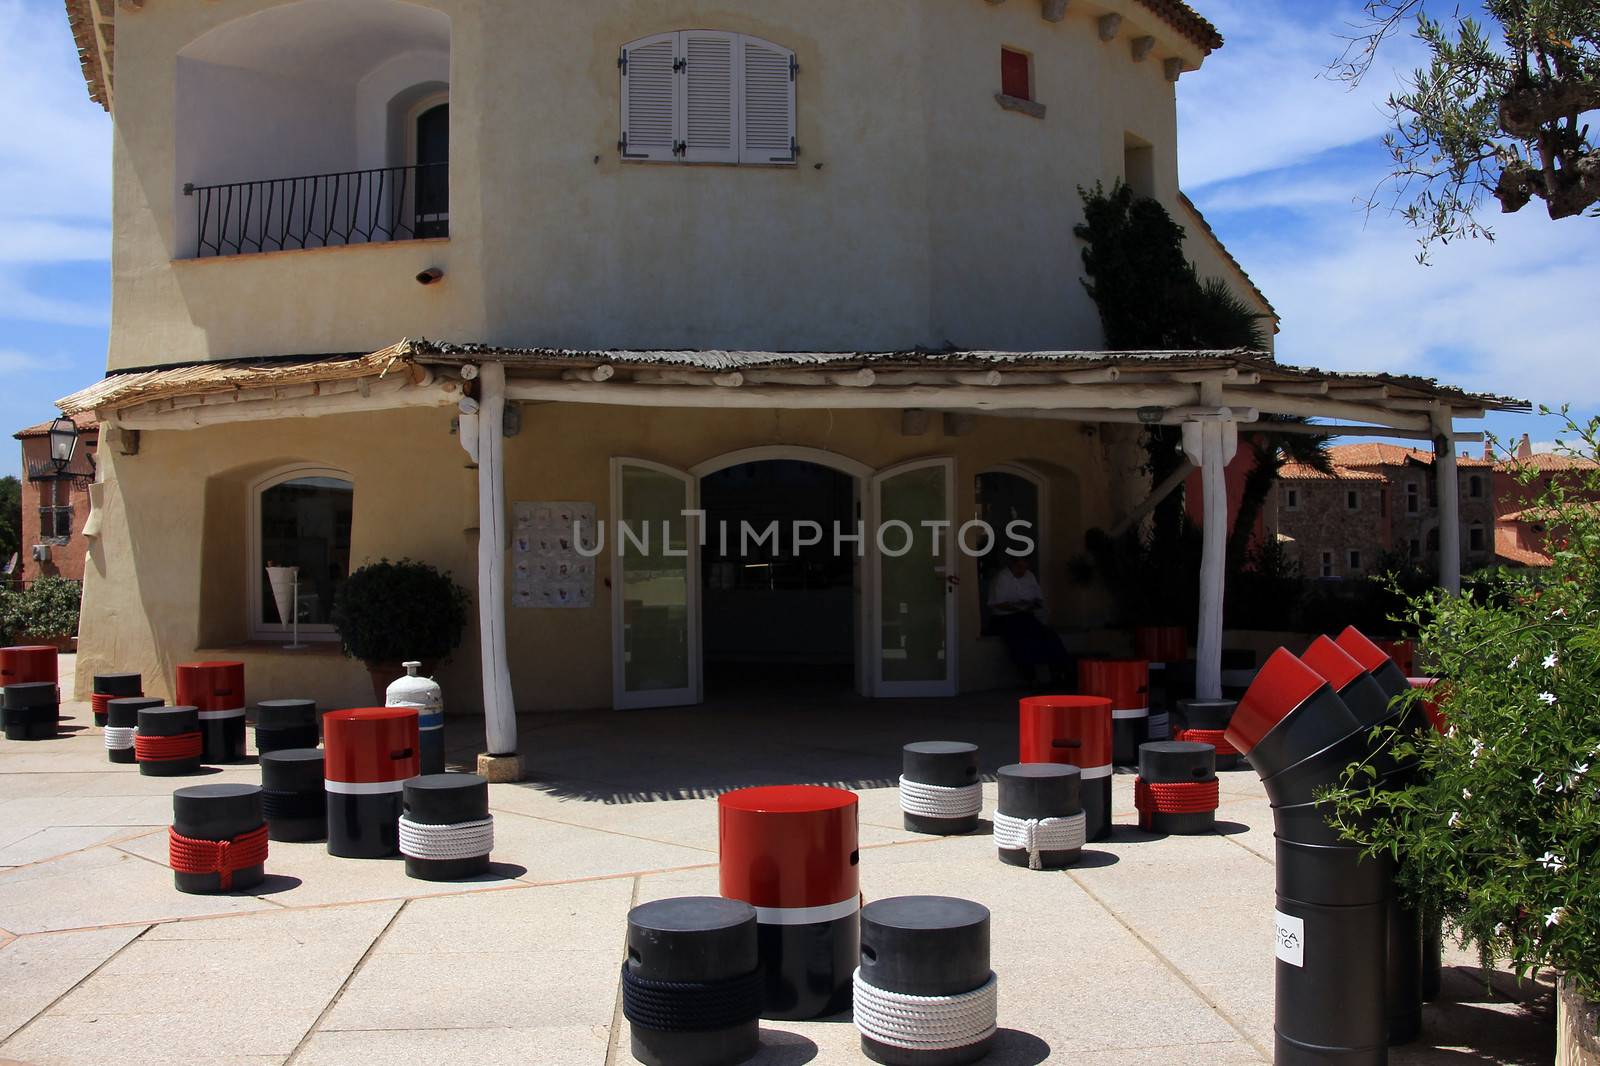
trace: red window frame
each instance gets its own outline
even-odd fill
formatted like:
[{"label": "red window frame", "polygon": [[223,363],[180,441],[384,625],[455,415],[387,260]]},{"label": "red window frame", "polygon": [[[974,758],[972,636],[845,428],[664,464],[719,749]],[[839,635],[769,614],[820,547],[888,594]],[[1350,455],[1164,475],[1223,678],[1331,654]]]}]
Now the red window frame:
[{"label": "red window frame", "polygon": [[1001,47],[1001,91],[1003,95],[1029,101],[1033,101],[1032,57],[1028,54],[1014,49]]}]

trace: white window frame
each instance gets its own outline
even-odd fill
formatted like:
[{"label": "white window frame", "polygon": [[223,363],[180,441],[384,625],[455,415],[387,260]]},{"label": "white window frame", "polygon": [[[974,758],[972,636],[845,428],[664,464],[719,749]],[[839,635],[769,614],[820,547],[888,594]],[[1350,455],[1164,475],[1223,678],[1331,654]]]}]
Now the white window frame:
[{"label": "white window frame", "polygon": [[[1485,526],[1481,523],[1473,523],[1468,529],[1468,551],[1481,553],[1488,550],[1488,543]],[[1474,535],[1478,541],[1477,545],[1473,546]]]},{"label": "white window frame", "polygon": [[[649,35],[624,45],[619,52],[620,121],[619,156],[626,163],[795,167],[798,161],[797,91],[798,65],[795,50],[764,38],[728,31],[689,29]],[[688,53],[690,39],[727,39],[732,45],[731,69],[732,147],[697,152],[688,142]],[[628,151],[629,111],[629,55],[632,50],[671,38],[674,60],[672,79],[673,117],[673,147],[669,156],[653,150],[641,153]],[[788,154],[775,157],[770,150],[758,150],[747,143],[746,109],[749,102],[746,91],[747,49],[752,47],[786,55],[789,69],[787,107],[790,142]]]},{"label": "white window frame", "polygon": [[1347,549],[1346,556],[1347,569],[1353,573],[1359,573],[1362,569],[1361,551],[1358,549]]},{"label": "white window frame", "polygon": [[1469,476],[1467,480],[1468,484],[1468,490],[1466,494],[1469,499],[1479,499],[1483,498],[1483,493],[1482,476],[1474,474]]},{"label": "white window frame", "polygon": [[1325,580],[1336,576],[1335,570],[1334,553],[1330,551],[1323,551],[1321,554],[1321,577]]},{"label": "white window frame", "polygon": [[1405,486],[1406,514],[1412,515],[1421,513],[1421,494],[1420,487],[1416,481],[1406,481]]},{"label": "white window frame", "polygon": [[[278,640],[290,635],[294,628],[282,623],[267,623],[262,621],[261,577],[264,565],[261,540],[261,497],[264,492],[286,482],[309,477],[324,477],[348,482],[355,492],[355,478],[347,471],[318,465],[298,464],[272,471],[252,481],[247,488],[247,560],[245,600],[248,617],[247,631],[251,640]],[[302,623],[298,628],[299,640],[328,643],[340,640],[336,628],[331,624]]]},{"label": "white window frame", "polygon": [[1358,512],[1361,510],[1360,503],[1360,494],[1359,490],[1353,489],[1346,489],[1346,508],[1347,512]]}]

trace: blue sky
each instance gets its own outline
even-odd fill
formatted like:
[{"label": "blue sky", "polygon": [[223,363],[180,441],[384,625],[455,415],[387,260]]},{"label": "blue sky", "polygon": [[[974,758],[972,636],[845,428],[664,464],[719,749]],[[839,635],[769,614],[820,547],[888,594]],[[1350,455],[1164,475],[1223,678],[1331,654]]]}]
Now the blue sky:
[{"label": "blue sky", "polygon": [[[1180,163],[1184,187],[1284,317],[1277,353],[1286,362],[1336,369],[1382,369],[1431,375],[1472,389],[1513,394],[1590,415],[1600,409],[1600,360],[1594,357],[1600,272],[1600,222],[1584,219],[1552,224],[1535,204],[1517,216],[1496,217],[1498,241],[1460,243],[1437,250],[1430,268],[1415,263],[1415,236],[1396,216],[1365,214],[1359,207],[1385,173],[1380,102],[1421,55],[1414,41],[1390,41],[1380,67],[1357,91],[1322,76],[1360,10],[1359,0],[1194,0],[1229,42],[1179,85]],[[0,68],[7,71],[12,90],[0,98],[0,126],[11,133],[0,145],[0,425],[14,429],[52,416],[51,401],[98,378],[103,371],[108,311],[110,120],[86,95],[61,0],[0,0]],[[1556,436],[1550,420],[1496,416],[1486,427],[1504,438],[1528,432],[1539,442]],[[0,475],[18,471],[17,449],[0,446]]]}]

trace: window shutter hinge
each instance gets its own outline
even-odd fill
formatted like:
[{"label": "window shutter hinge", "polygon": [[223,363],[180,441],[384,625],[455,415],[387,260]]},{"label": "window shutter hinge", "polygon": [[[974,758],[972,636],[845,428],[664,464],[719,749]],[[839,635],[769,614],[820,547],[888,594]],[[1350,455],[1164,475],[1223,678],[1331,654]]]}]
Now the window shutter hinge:
[{"label": "window shutter hinge", "polygon": [[679,58],[675,60],[673,68],[674,72],[682,72],[687,70],[687,58]]},{"label": "window shutter hinge", "polygon": [[628,61],[628,55],[626,49],[619,53],[617,64],[623,75],[627,75]]},{"label": "window shutter hinge", "polygon": [[789,72],[791,83],[797,79],[798,67],[797,57],[791,53],[789,64]]}]

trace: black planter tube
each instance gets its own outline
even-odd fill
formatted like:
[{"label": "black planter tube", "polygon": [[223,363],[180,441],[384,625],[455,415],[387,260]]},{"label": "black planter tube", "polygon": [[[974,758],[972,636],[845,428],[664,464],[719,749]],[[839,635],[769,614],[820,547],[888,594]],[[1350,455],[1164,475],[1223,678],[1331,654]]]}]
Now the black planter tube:
[{"label": "black planter tube", "polygon": [[623,1013],[630,1025],[630,1043],[634,1058],[647,1066],[732,1066],[753,1056],[759,1049],[760,979],[756,909],[745,902],[715,897],[686,897],[650,902],[631,909],[628,916],[627,957],[623,967]]},{"label": "black planter tube", "polygon": [[0,693],[0,712],[3,716],[3,732],[6,740],[39,740],[52,738],[57,735],[59,716],[59,690],[55,682],[29,682],[7,685]]},{"label": "black planter tube", "polygon": [[[999,783],[997,813],[1013,819],[1032,820],[1084,818],[1080,769],[1069,764],[1027,763],[1002,767],[998,772]],[[1038,870],[1060,869],[1077,862],[1081,856],[1081,846],[1037,851]],[[1032,865],[1030,851],[1024,847],[997,846],[998,858],[1005,864],[1028,868]]]},{"label": "black planter tube", "polygon": [[108,761],[115,764],[136,764],[134,737],[137,731],[139,710],[161,707],[164,702],[158,698],[144,697],[119,697],[107,701],[107,720],[104,738]]},{"label": "black planter tube", "polygon": [[285,699],[264,701],[256,705],[255,738],[258,755],[280,750],[317,748],[320,739],[316,702],[304,699]]},{"label": "black planter tube", "polygon": [[416,777],[406,781],[403,791],[404,812],[399,825],[399,849],[405,857],[406,876],[427,881],[459,881],[482,875],[489,871],[493,826],[489,811],[488,780],[473,773],[442,773]]},{"label": "black planter tube", "polygon": [[[202,767],[203,741],[199,740],[201,730],[196,707],[156,707],[137,710],[136,760],[141,774],[148,776],[181,776],[195,773]],[[174,757],[146,757],[139,752],[139,738],[158,738],[162,740],[172,740],[194,736],[198,742],[192,747],[193,753]]]},{"label": "black planter tube", "polygon": [[[173,795],[174,819],[171,831],[183,837],[203,841],[233,841],[264,826],[260,787],[240,784],[208,784],[177,789]],[[174,871],[175,887],[182,892],[194,894],[211,894],[228,891],[247,890],[260,884],[264,878],[264,864],[256,863],[232,871],[225,885],[223,874]]]}]

